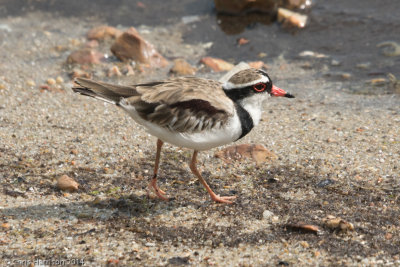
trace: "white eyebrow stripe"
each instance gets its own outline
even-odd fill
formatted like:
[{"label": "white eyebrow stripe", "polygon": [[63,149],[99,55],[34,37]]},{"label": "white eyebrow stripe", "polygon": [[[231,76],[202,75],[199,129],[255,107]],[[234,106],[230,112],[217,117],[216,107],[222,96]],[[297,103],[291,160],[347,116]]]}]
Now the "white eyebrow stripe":
[{"label": "white eyebrow stripe", "polygon": [[229,81],[223,84],[223,88],[227,90],[237,88],[241,88],[253,85],[259,83],[267,83],[271,81],[265,76],[263,76],[263,77],[257,80],[252,81],[247,83],[239,84],[234,84],[230,82]]}]

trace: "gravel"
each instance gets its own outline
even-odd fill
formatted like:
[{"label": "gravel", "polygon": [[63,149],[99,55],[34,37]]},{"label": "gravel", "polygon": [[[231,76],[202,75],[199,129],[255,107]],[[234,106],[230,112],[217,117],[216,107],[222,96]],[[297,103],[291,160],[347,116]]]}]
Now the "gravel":
[{"label": "gravel", "polygon": [[[387,94],[370,96],[349,94],[346,81],[328,80],[319,74],[320,63],[307,59],[287,60],[283,57],[270,62],[268,71],[276,84],[296,95],[295,99],[273,99],[265,105],[261,124],[240,142],[262,144],[279,156],[277,161],[259,166],[250,160],[226,164],[213,155],[218,149],[202,152],[198,161],[205,177],[217,193],[238,196],[233,206],[211,203],[208,195],[189,170],[190,150],[166,145],[162,153],[159,186],[174,198],[170,203],[147,197],[146,186],[151,175],[155,153],[155,140],[117,107],[71,93],[71,80],[64,62],[77,43],[85,42],[85,33],[98,22],[65,17],[55,18],[35,11],[23,17],[0,18],[2,39],[2,59],[0,65],[0,162],[0,180],[3,188],[0,192],[0,265],[23,265],[27,263],[82,265],[94,266],[110,264],[141,266],[189,265],[198,266],[237,266],[310,265],[317,266],[400,265],[400,205],[399,194],[400,130],[399,95]],[[206,54],[201,45],[183,44],[179,34],[180,24],[161,28],[146,27],[147,37],[163,52],[168,50],[168,57],[181,56],[194,63]],[[109,78],[103,73],[113,62],[95,68],[95,78],[124,83],[161,79],[167,77],[168,69],[153,71],[131,77]],[[325,228],[322,220],[329,214],[354,224],[355,230],[344,233]],[[63,192],[56,188],[57,177],[66,174],[81,184],[75,193]],[[285,226],[289,223],[317,224],[323,233],[319,235],[289,231]],[[59,79],[59,91],[40,90],[40,86],[49,79]],[[221,75],[202,70],[197,75],[218,79]]]}]

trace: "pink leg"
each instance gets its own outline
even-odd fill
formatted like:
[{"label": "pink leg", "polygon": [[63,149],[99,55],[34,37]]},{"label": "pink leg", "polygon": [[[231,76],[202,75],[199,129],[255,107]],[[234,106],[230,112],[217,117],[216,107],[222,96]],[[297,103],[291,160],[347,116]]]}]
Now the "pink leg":
[{"label": "pink leg", "polygon": [[160,155],[163,142],[162,140],[158,139],[157,142],[157,149],[155,162],[153,178],[151,180],[149,184],[149,188],[161,199],[165,201],[168,201],[169,199],[167,197],[163,196],[167,194],[157,186],[157,177],[160,160]]},{"label": "pink leg", "polygon": [[201,182],[208,192],[209,193],[212,200],[217,202],[224,203],[232,204],[232,201],[229,201],[236,198],[236,196],[220,196],[215,194],[201,175],[196,166],[197,158],[198,151],[194,150],[194,151],[190,165],[190,168],[193,174],[196,175],[200,182]]}]

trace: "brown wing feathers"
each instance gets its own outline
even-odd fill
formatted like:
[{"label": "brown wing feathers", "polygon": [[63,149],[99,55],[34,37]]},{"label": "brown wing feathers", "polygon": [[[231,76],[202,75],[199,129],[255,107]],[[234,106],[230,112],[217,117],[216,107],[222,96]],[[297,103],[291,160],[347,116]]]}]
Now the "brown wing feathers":
[{"label": "brown wing feathers", "polygon": [[99,82],[81,78],[77,78],[76,82],[79,86],[73,87],[73,91],[86,95],[104,100],[118,105],[122,98],[121,106],[127,105],[133,106],[141,118],[151,122],[178,132],[191,132],[204,130],[222,126],[233,113],[233,104],[216,82],[197,78],[181,78],[171,79],[164,82],[156,82],[131,86],[122,86]]},{"label": "brown wing feathers", "polygon": [[76,78],[75,81],[78,85],[73,87],[73,91],[81,94],[101,99],[105,101],[115,103],[113,104],[118,104],[119,100],[124,97],[128,97],[135,96],[139,95],[134,87],[126,86],[115,85],[101,82],[96,82],[92,80],[81,78]]}]

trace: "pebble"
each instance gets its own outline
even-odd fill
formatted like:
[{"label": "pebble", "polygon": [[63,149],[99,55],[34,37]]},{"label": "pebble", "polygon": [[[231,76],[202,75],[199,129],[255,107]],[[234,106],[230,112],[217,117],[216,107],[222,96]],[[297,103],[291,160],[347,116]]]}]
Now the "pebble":
[{"label": "pebble", "polygon": [[299,55],[301,57],[306,57],[323,58],[328,58],[328,56],[324,54],[311,51],[307,50],[300,52]]},{"label": "pebble", "polygon": [[400,56],[400,44],[396,43],[398,42],[390,41],[386,41],[378,44],[377,47],[382,47],[384,48],[382,52],[383,54],[384,55],[390,57]]},{"label": "pebble", "polygon": [[78,190],[79,184],[72,178],[66,175],[63,175],[57,179],[57,188],[58,188],[63,191],[67,191],[72,192]]},{"label": "pebble", "polygon": [[157,244],[150,242],[145,243],[145,246],[148,247],[155,247],[156,245]]},{"label": "pebble", "polygon": [[246,44],[250,42],[251,41],[247,39],[242,37],[242,38],[237,39],[237,42],[238,46],[241,46]]},{"label": "pebble", "polygon": [[371,64],[370,62],[365,62],[367,63],[360,63],[356,65],[357,68],[362,69],[366,69],[370,68]]},{"label": "pebble", "polygon": [[104,54],[101,53],[96,50],[89,48],[83,48],[73,52],[68,56],[67,61],[68,64],[78,64],[82,65],[91,64],[99,64],[104,57]]},{"label": "pebble", "polygon": [[188,62],[183,59],[176,59],[174,62],[174,64],[170,71],[172,73],[179,75],[193,75],[196,73],[196,69],[189,64]]},{"label": "pebble", "polygon": [[200,62],[204,64],[213,70],[213,71],[218,72],[227,71],[231,70],[234,66],[234,65],[222,59],[218,58],[208,57],[203,57]]},{"label": "pebble", "polygon": [[308,16],[283,8],[278,8],[277,18],[278,22],[282,23],[285,26],[295,27],[299,28],[303,28],[307,25]]},{"label": "pebble", "polygon": [[340,66],[341,64],[341,62],[337,60],[333,59],[331,62],[331,66]]},{"label": "pebble", "polygon": [[306,241],[301,241],[300,244],[303,248],[309,248],[310,246],[308,242]]},{"label": "pebble", "polygon": [[114,39],[121,35],[122,33],[122,31],[117,29],[117,28],[106,25],[103,25],[92,28],[87,34],[87,38],[90,40],[94,40],[103,41],[109,39]]},{"label": "pebble", "polygon": [[63,84],[64,83],[64,79],[60,76],[57,76],[56,81],[57,84]]},{"label": "pebble", "polygon": [[248,62],[249,66],[252,68],[260,69],[262,68],[266,68],[265,63],[262,61],[254,61],[252,62]]},{"label": "pebble", "polygon": [[185,16],[181,18],[182,23],[187,24],[193,23],[195,22],[199,22],[201,20],[200,16],[196,15],[191,15],[189,16]]},{"label": "pebble", "polygon": [[274,213],[268,210],[264,210],[262,215],[264,219],[270,219],[273,215],[274,217]]},{"label": "pebble", "polygon": [[119,66],[112,66],[108,71],[107,77],[108,75],[108,77],[112,77],[117,76],[117,77],[122,76],[122,74],[118,67]]},{"label": "pebble", "polygon": [[36,83],[32,80],[30,79],[26,81],[26,83],[27,85],[32,87],[36,86]]},{"label": "pebble", "polygon": [[263,52],[260,52],[258,55],[259,58],[263,58],[267,56],[267,53]]},{"label": "pebble", "polygon": [[56,80],[52,78],[48,78],[50,79],[47,79],[47,83],[48,85],[52,85],[56,84]]}]

